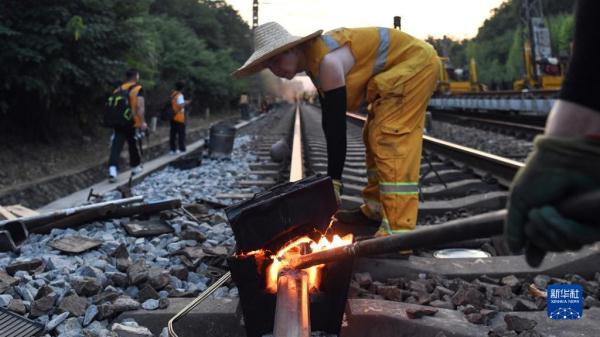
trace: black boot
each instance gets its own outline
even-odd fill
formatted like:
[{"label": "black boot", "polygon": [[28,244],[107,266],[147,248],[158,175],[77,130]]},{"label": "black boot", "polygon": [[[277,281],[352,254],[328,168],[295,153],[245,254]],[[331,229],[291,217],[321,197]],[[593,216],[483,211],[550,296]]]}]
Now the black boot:
[{"label": "black boot", "polygon": [[381,223],[380,221],[374,220],[368,217],[364,214],[360,208],[356,208],[349,210],[338,210],[335,215],[336,218],[339,222],[352,225],[360,225],[372,227],[379,227]]}]

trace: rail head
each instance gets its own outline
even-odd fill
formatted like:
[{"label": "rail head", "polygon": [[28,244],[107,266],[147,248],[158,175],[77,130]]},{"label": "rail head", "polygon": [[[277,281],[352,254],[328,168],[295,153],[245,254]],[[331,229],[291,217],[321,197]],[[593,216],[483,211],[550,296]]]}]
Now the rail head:
[{"label": "rail head", "polygon": [[304,177],[304,169],[302,145],[302,129],[300,113],[300,105],[298,102],[295,109],[294,130],[292,148],[291,162],[290,167],[290,176],[289,181],[292,182],[300,180]]}]

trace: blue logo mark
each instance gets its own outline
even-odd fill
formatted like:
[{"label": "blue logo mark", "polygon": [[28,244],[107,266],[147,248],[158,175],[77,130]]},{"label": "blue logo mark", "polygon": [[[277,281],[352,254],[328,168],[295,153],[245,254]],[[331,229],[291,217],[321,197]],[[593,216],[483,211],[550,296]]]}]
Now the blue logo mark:
[{"label": "blue logo mark", "polygon": [[550,285],[547,289],[547,313],[549,318],[555,320],[577,320],[582,318],[583,312],[583,293],[581,285],[572,284],[570,285]]}]

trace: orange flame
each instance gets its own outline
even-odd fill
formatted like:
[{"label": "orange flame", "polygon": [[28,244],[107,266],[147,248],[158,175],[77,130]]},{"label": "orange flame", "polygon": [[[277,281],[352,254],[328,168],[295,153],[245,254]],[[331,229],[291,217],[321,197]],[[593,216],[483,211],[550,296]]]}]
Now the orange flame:
[{"label": "orange flame", "polygon": [[[267,268],[266,290],[272,293],[276,293],[277,289],[277,283],[279,272],[289,265],[289,260],[293,257],[301,254],[301,245],[306,244],[310,245],[311,252],[315,252],[334,248],[346,245],[352,243],[353,235],[349,234],[343,237],[335,234],[331,242],[323,235],[317,243],[307,236],[301,237],[288,244],[279,250],[272,259],[272,263]],[[323,264],[311,267],[304,270],[308,273],[309,283],[309,290],[316,289],[320,286],[320,270],[325,266]]]}]

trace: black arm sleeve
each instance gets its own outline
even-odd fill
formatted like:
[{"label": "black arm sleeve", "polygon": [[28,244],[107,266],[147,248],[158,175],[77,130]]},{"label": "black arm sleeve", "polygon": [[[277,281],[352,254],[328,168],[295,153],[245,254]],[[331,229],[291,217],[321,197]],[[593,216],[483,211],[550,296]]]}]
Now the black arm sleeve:
[{"label": "black arm sleeve", "polygon": [[559,98],[569,101],[588,107],[600,113],[600,101],[597,96],[600,90],[600,68],[598,61],[600,58],[600,1],[596,0],[579,0],[577,4],[577,8],[575,20],[575,34],[573,52],[566,78],[562,86]]},{"label": "black arm sleeve", "polygon": [[322,108],[322,126],[325,136],[327,144],[328,164],[327,174],[333,179],[341,180],[342,173],[346,156],[346,86],[324,92],[324,96],[321,100]]}]

